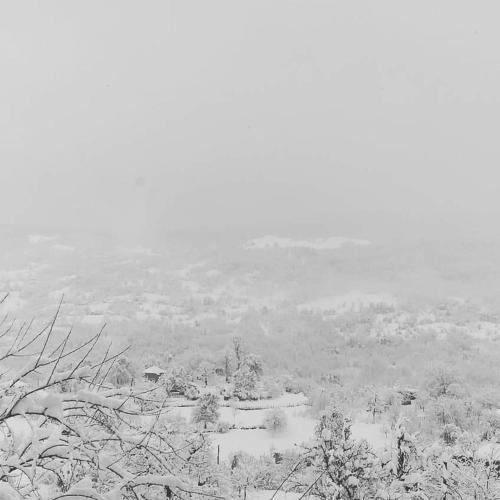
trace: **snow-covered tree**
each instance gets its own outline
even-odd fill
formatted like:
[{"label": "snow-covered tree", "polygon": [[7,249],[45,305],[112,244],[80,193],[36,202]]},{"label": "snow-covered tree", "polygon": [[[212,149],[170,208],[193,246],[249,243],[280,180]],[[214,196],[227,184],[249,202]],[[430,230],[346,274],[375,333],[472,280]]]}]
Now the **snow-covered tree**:
[{"label": "snow-covered tree", "polygon": [[177,392],[181,394],[185,394],[186,390],[192,383],[192,377],[190,373],[182,366],[174,366],[169,369],[165,374],[161,375],[159,382],[160,386],[165,389],[166,393]]},{"label": "snow-covered tree", "polygon": [[236,335],[233,339],[233,347],[234,355],[236,362],[236,370],[239,370],[242,366],[245,354],[245,351],[242,338]]},{"label": "snow-covered tree", "polygon": [[375,478],[374,473],[375,457],[365,441],[354,441],[351,436],[351,423],[338,408],[332,406],[327,409],[321,417],[315,433],[316,438],[314,446],[308,451],[312,463],[314,476],[313,480],[306,490],[324,500],[371,498],[375,487]]},{"label": "snow-covered tree", "polygon": [[211,393],[207,393],[202,396],[199,400],[197,405],[193,413],[193,423],[203,423],[205,430],[208,423],[216,423],[219,418],[219,404],[217,396]]},{"label": "snow-covered tree", "polygon": [[254,371],[250,370],[247,365],[243,364],[233,375],[234,392],[234,396],[241,400],[253,399],[255,390],[256,389],[257,377]]},{"label": "snow-covered tree", "polygon": [[249,354],[245,356],[243,363],[248,367],[248,369],[255,374],[257,378],[263,376],[263,365],[262,360],[259,355],[253,354]]},{"label": "snow-covered tree", "polygon": [[421,457],[421,452],[417,445],[416,436],[409,433],[405,427],[406,419],[399,418],[393,429],[389,445],[381,458],[380,469],[378,472],[379,486],[378,494],[381,498],[394,499],[407,499],[417,500],[426,498],[424,491],[426,482]]},{"label": "snow-covered tree", "polygon": [[[202,498],[207,487],[212,495],[217,490],[213,484],[202,486],[192,480],[192,471],[186,471],[186,462],[197,463],[195,458],[203,447],[203,436],[194,434],[187,439],[179,435],[175,439],[158,424],[165,409],[162,401],[155,401],[155,390],[135,391],[130,387],[118,389],[107,384],[106,380],[115,362],[124,353],[111,354],[110,349],[101,347],[102,330],[86,341],[73,344],[72,331],[60,337],[54,328],[58,312],[52,321],[36,333],[31,333],[30,325],[15,330],[9,325],[0,334],[0,496],[30,499],[85,499],[100,500],[174,498]],[[140,402],[145,400],[155,402],[154,409],[147,413],[140,413]],[[63,364],[70,365],[71,369],[63,369]],[[70,389],[63,392],[62,385]]]},{"label": "snow-covered tree", "polygon": [[132,384],[136,375],[136,371],[131,361],[127,357],[123,356],[118,359],[113,365],[107,378],[107,381],[117,387],[121,387],[126,386]]}]

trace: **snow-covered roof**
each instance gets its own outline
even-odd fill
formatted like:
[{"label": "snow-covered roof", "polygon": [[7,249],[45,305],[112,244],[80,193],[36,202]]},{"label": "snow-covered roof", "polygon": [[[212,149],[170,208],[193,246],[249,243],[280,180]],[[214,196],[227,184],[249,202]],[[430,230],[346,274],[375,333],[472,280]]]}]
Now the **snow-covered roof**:
[{"label": "snow-covered roof", "polygon": [[166,372],[165,371],[165,370],[157,366],[152,366],[148,368],[147,367],[144,371],[144,374],[155,374],[160,375]]}]

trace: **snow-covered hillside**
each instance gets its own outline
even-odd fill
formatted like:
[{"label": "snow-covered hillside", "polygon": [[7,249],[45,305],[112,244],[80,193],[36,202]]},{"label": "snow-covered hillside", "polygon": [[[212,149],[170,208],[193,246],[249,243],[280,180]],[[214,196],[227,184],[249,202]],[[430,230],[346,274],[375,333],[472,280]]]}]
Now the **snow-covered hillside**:
[{"label": "snow-covered hillside", "polygon": [[340,314],[349,311],[360,311],[361,309],[376,305],[396,306],[397,302],[396,298],[390,294],[386,293],[381,293],[377,294],[371,293],[363,293],[358,291],[354,291],[346,294],[334,296],[322,297],[312,301],[298,305],[298,310],[322,313],[325,312],[334,312]]},{"label": "snow-covered hillside", "polygon": [[343,237],[314,238],[312,239],[296,239],[285,237],[280,237],[272,235],[268,235],[258,238],[252,239],[245,244],[244,248],[248,250],[275,248],[305,248],[315,250],[333,250],[338,249],[345,245],[367,246],[373,244],[369,240]]}]

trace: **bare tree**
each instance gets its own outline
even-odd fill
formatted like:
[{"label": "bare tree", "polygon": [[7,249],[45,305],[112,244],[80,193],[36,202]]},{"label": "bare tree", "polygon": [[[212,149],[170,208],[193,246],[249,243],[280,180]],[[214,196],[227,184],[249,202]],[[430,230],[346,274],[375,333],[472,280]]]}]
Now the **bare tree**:
[{"label": "bare tree", "polygon": [[[193,432],[174,439],[164,429],[165,402],[156,397],[157,388],[148,388],[140,392],[131,387],[116,388],[106,383],[109,372],[124,351],[112,354],[110,346],[102,347],[102,329],[90,339],[73,345],[71,330],[58,339],[54,327],[59,314],[61,303],[52,321],[35,333],[31,333],[32,323],[16,329],[10,323],[0,334],[0,495],[27,498],[46,498],[41,491],[49,491],[51,500],[70,498],[101,500],[133,499],[218,497],[216,486],[209,484],[202,490],[190,478],[195,476],[193,467],[199,467],[201,461],[197,456],[208,449],[202,435]],[[140,410],[145,406],[152,409],[146,413]]]}]

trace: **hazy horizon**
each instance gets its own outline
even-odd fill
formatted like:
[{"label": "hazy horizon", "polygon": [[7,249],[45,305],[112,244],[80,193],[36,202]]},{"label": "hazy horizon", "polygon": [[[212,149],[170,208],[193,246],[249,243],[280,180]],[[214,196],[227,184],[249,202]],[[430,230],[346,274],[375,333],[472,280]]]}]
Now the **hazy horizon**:
[{"label": "hazy horizon", "polygon": [[2,116],[0,224],[89,228],[141,237],[164,231],[256,227],[261,232],[295,226],[316,234],[323,231],[363,237],[379,231],[396,237],[400,233],[489,235],[500,212],[498,193],[500,146],[494,135],[498,124],[500,70],[496,21],[500,7],[492,2],[483,5],[423,2],[411,6],[397,2],[277,2],[135,2],[123,1],[71,3],[57,1],[4,4],[0,21],[0,52],[4,70],[0,90]]}]

